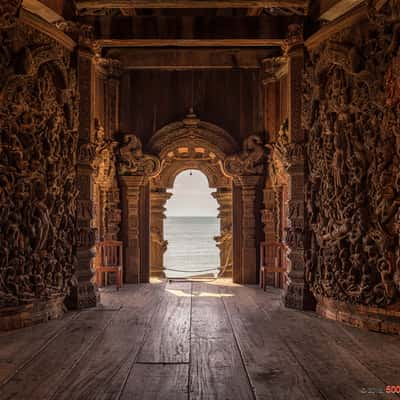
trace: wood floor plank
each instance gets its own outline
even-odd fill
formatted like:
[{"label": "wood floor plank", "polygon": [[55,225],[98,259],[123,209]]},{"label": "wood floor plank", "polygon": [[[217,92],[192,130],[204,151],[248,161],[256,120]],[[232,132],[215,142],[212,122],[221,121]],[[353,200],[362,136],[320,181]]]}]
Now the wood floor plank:
[{"label": "wood floor plank", "polygon": [[217,286],[203,283],[192,283],[192,292],[193,296],[192,301],[192,310],[191,333],[192,340],[202,338],[206,339],[219,338],[227,338],[232,339],[233,334],[224,305],[221,299],[221,295]]},{"label": "wood floor plank", "polygon": [[[364,330],[352,327],[341,325],[340,327],[343,331],[352,341],[347,342],[344,338],[339,340],[338,345],[347,347],[357,359],[371,371],[382,379],[388,385],[398,385],[400,380],[400,339],[398,335],[384,335],[374,332],[368,332]],[[329,321],[329,324],[323,324],[329,326],[329,329],[333,329],[336,325],[336,321]]]},{"label": "wood floor plank", "polygon": [[[84,400],[101,400],[118,398],[127,377],[143,342],[148,328],[149,321],[160,303],[161,298],[164,291],[163,286],[157,285],[145,285],[139,285],[130,292],[128,307],[123,306],[121,310],[117,313],[107,328],[101,333],[85,356],[76,365],[69,375],[65,377],[61,385],[53,397],[54,400]],[[119,300],[119,294],[114,294],[109,296]]]},{"label": "wood floor plank", "polygon": [[189,364],[135,364],[128,379],[120,400],[188,400],[188,376]]},{"label": "wood floor plank", "polygon": [[0,397],[1,400],[9,399],[16,400],[42,400],[49,399],[63,379],[66,374],[79,360],[112,318],[113,312],[94,310],[89,311],[83,311],[78,315],[76,319],[70,320],[66,328],[8,382],[1,388]]},{"label": "wood floor plank", "polygon": [[192,352],[191,365],[190,390],[190,399],[197,400],[209,399],[220,400],[253,400],[254,397],[234,339],[233,337],[221,339],[212,339],[208,340],[203,338],[192,340],[191,347]]},{"label": "wood floor plank", "polygon": [[[282,340],[299,363],[307,372],[316,386],[326,399],[336,400],[341,399],[352,400],[365,399],[364,390],[368,388],[384,389],[385,383],[355,357],[357,347],[341,330],[340,325],[336,322],[324,320],[316,317],[314,313],[307,313],[284,308],[267,311],[261,299],[266,299],[261,292],[254,289],[244,288],[240,294],[252,296],[263,310],[279,334]],[[368,399],[382,399],[382,394],[368,393]],[[385,398],[393,399],[398,397],[385,394]]]},{"label": "wood floor plank", "polygon": [[304,400],[324,399],[322,395],[313,384],[310,378],[296,359],[289,351],[287,347],[278,334],[276,327],[265,316],[249,296],[241,295],[242,287],[220,287],[221,293],[231,293],[232,297],[222,297],[231,321],[236,338],[238,342],[247,371],[257,399],[270,400],[285,400],[289,399]]},{"label": "wood floor plank", "polygon": [[192,304],[191,342],[190,399],[201,400],[205,399],[226,400],[253,400],[253,394],[246,374],[227,314],[217,286],[195,283],[192,288],[193,297]]},{"label": "wood floor plank", "polygon": [[111,285],[100,289],[100,298],[101,306],[107,309],[117,309],[121,307],[126,308],[132,307],[136,308],[137,306],[136,292],[142,292],[145,287],[148,287],[152,289],[163,289],[165,285],[165,282],[158,282],[160,283],[134,284],[124,284],[122,288],[117,291],[114,285]]},{"label": "wood floor plank", "polygon": [[383,390],[386,384],[397,385],[400,367],[399,337],[365,331],[320,318],[316,314],[287,309],[282,306],[279,291],[262,291],[257,288],[234,285],[222,281],[213,283],[173,283],[166,286],[138,285],[106,293],[105,309],[82,311],[74,318],[17,331],[0,334],[0,362],[10,378],[0,389],[0,400],[121,400],[135,399],[186,400],[289,400],[337,400],[392,399],[397,397],[385,394],[362,393],[362,388]]},{"label": "wood floor plank", "polygon": [[0,386],[8,380],[25,364],[31,359],[51,340],[69,323],[70,319],[76,316],[75,312],[66,313],[63,319],[51,321],[45,324],[36,325],[15,331],[4,332],[0,333]]},{"label": "wood floor plank", "polygon": [[148,363],[189,363],[189,357],[191,298],[191,283],[180,282],[178,283],[168,283],[165,288],[165,294],[159,308],[150,323],[150,328],[145,342],[141,350],[137,362]]}]

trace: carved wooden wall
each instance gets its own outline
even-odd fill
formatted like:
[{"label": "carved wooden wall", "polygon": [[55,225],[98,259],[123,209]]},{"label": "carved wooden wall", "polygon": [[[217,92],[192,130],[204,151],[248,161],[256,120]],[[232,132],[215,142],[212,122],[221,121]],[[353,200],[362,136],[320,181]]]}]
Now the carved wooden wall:
[{"label": "carved wooden wall", "polygon": [[[307,192],[307,208],[310,230],[310,241],[306,272],[306,278],[318,300],[318,307],[321,313],[332,317],[342,307],[343,319],[350,321],[352,312],[368,312],[372,307],[385,308],[388,315],[400,309],[400,271],[399,222],[400,176],[399,172],[400,142],[400,74],[399,11],[394,2],[388,1],[381,11],[369,10],[369,20],[337,34],[310,52],[306,62],[303,89],[303,125],[308,134],[307,149],[309,176]],[[382,320],[372,328],[379,330],[390,330],[390,323]]]},{"label": "carved wooden wall", "polygon": [[78,239],[75,228],[77,188],[75,167],[76,163],[78,118],[78,98],[76,82],[76,69],[69,52],[54,41],[31,28],[10,20],[5,23],[7,8],[11,16],[20,1],[1,2],[0,14],[0,179],[0,328],[14,328],[58,316],[62,313],[63,301],[70,289],[75,266],[74,247]]}]

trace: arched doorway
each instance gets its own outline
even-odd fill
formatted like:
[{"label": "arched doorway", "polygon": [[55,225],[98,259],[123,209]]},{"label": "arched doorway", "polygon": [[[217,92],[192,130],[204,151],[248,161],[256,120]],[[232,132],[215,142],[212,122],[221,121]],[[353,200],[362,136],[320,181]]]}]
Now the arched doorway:
[{"label": "arched doorway", "polygon": [[[214,196],[219,205],[220,231],[218,246],[223,260],[232,259],[232,268],[226,268],[225,275],[232,275],[234,283],[256,283],[258,279],[261,217],[258,198],[265,180],[266,150],[261,138],[256,135],[250,135],[244,139],[241,151],[231,135],[216,125],[199,120],[192,110],[183,120],[169,124],[155,133],[146,147],[148,154],[144,153],[140,139],[132,134],[125,135],[118,153],[118,172],[121,191],[122,218],[121,235],[124,245],[125,282],[131,283],[148,282],[151,274],[164,277],[164,266],[163,259],[166,248],[163,225],[166,201],[171,197],[167,190],[172,188],[176,176],[181,172],[189,169],[201,171],[208,179],[209,187],[215,189]],[[149,260],[152,252],[153,259]]]},{"label": "arched doorway", "polygon": [[161,161],[160,173],[155,177],[151,179],[151,189],[150,196],[151,206],[150,219],[152,238],[150,263],[152,276],[165,277],[164,255],[167,249],[167,243],[164,236],[165,204],[172,194],[167,191],[172,189],[177,176],[185,170],[197,170],[206,176],[209,188],[215,189],[213,196],[218,203],[219,231],[217,237],[217,245],[220,251],[219,258],[220,270],[224,277],[232,277],[232,240],[233,210],[232,189],[234,184],[232,178],[225,173],[223,166],[223,162],[228,155],[234,153],[238,147],[236,143],[230,135],[215,125],[198,120],[194,114],[190,113],[183,121],[168,125],[155,133],[149,145],[152,152],[158,154]]},{"label": "arched doorway", "polygon": [[179,278],[186,277],[216,277],[220,270],[220,252],[216,245],[216,241],[220,234],[218,216],[218,203],[212,195],[213,191],[209,186],[207,178],[200,170],[186,170],[177,175],[171,192],[171,196],[166,205],[166,217],[164,221],[164,234],[167,244],[164,260],[165,273],[168,278],[175,277]]}]

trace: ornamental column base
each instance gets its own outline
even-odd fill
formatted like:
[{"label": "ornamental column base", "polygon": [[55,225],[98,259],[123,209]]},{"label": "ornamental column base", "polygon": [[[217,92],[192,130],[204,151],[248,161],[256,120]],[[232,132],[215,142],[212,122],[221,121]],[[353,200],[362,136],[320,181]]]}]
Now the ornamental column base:
[{"label": "ornamental column base", "polygon": [[91,265],[95,252],[91,249],[78,249],[77,251],[78,267],[76,273],[76,281],[70,291],[70,293],[65,302],[67,307],[70,309],[82,309],[96,307],[99,301],[99,293],[96,286],[93,282],[93,270]]},{"label": "ornamental column base", "polygon": [[150,275],[152,279],[153,278],[165,279],[166,277],[165,271],[163,267],[156,267],[152,266]]},{"label": "ornamental column base", "polygon": [[284,296],[284,303],[286,307],[301,310],[315,310],[316,304],[315,298],[309,289],[308,285],[305,281],[305,271],[303,261],[303,257],[304,249],[298,251],[292,250],[289,255],[289,259],[291,260],[290,271],[287,278],[287,287]]},{"label": "ornamental column base", "polygon": [[309,290],[307,285],[303,282],[290,281],[288,284],[287,289],[284,295],[284,301],[285,307],[294,309],[303,310],[315,310],[316,306],[316,302],[314,297]]}]

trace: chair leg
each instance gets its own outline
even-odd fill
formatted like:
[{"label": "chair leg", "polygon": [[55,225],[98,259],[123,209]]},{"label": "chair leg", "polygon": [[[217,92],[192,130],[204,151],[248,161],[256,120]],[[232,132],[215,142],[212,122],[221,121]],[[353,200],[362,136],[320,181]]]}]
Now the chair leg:
[{"label": "chair leg", "polygon": [[102,287],[102,274],[101,270],[96,270],[96,279],[98,287]]},{"label": "chair leg", "polygon": [[118,270],[116,276],[117,274],[116,278],[117,278],[116,282],[117,286],[117,290],[118,290],[122,287],[121,276],[121,272],[122,271]]}]

